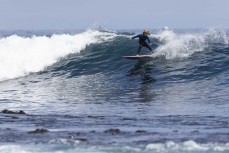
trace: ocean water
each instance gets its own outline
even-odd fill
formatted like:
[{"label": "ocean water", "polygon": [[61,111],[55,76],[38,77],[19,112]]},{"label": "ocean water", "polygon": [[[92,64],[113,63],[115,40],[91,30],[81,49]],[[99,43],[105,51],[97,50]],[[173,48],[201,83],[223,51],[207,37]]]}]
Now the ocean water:
[{"label": "ocean water", "polygon": [[[229,55],[228,34],[226,30],[220,29],[176,30],[165,28],[161,30],[152,30],[151,38],[153,45],[154,52],[150,53],[153,58],[149,60],[128,60],[121,57],[128,55],[135,55],[138,45],[137,40],[129,39],[134,35],[140,30],[116,31],[90,29],[82,31],[0,31],[0,153],[156,153],[229,153]],[[22,110],[27,114],[8,114],[1,112],[5,109],[16,112]],[[37,129],[47,129],[45,133],[33,133]],[[144,48],[140,54],[150,54]]]}]

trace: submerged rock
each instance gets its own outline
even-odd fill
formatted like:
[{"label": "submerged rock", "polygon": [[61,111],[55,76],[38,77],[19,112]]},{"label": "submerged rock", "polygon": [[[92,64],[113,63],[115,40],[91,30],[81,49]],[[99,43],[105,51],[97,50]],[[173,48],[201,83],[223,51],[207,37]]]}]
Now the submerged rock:
[{"label": "submerged rock", "polygon": [[36,134],[50,132],[46,129],[37,129],[33,131],[30,131],[27,133],[32,134]]},{"label": "submerged rock", "polygon": [[5,109],[5,110],[2,111],[2,113],[9,114],[19,114],[26,115],[26,113],[25,112],[21,110],[18,112],[16,112]]},{"label": "submerged rock", "polygon": [[85,138],[79,138],[76,140],[82,141],[80,142],[84,142],[89,141]]},{"label": "submerged rock", "polygon": [[143,130],[138,130],[134,132],[138,133],[147,133],[147,131]]},{"label": "submerged rock", "polygon": [[118,134],[120,134],[122,132],[118,129],[111,129],[103,131],[106,133],[109,133],[113,135]]}]

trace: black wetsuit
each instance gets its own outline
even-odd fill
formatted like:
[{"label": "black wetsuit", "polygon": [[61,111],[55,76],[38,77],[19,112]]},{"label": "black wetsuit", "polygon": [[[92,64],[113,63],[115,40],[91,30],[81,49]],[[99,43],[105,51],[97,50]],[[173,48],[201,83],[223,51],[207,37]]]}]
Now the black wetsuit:
[{"label": "black wetsuit", "polygon": [[[148,36],[143,34],[138,34],[140,35],[137,35],[133,37],[132,38],[132,39],[139,38],[139,45],[137,53],[138,55],[140,52],[142,47],[146,47],[147,48],[151,51],[152,51],[152,48],[148,45],[151,43],[149,37]],[[146,43],[146,39],[147,40],[149,44]]]}]

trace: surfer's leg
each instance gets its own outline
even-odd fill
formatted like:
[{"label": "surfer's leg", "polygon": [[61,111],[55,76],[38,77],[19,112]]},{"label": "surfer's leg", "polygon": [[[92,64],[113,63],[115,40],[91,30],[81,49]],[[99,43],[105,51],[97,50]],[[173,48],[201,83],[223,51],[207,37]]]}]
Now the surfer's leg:
[{"label": "surfer's leg", "polygon": [[147,48],[151,51],[152,51],[152,49],[146,42],[142,45]]},{"label": "surfer's leg", "polygon": [[138,51],[137,52],[137,56],[139,54],[142,48],[142,46],[143,45],[139,44]]}]

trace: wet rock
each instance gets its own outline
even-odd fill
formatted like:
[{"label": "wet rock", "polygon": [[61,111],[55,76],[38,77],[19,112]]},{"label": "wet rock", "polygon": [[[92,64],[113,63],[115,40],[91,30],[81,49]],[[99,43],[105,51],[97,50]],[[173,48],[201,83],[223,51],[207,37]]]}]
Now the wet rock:
[{"label": "wet rock", "polygon": [[19,114],[26,115],[26,113],[25,112],[21,110],[18,112],[16,110],[16,112],[5,109],[5,110],[2,111],[2,113],[7,114]]},{"label": "wet rock", "polygon": [[12,119],[18,119],[18,117],[14,116],[13,115]]},{"label": "wet rock", "polygon": [[177,130],[173,130],[174,133],[177,133],[179,131]]},{"label": "wet rock", "polygon": [[118,129],[111,129],[103,131],[106,133],[109,133],[113,135],[120,134],[122,132]]},{"label": "wet rock", "polygon": [[136,121],[138,119],[124,117],[124,118],[121,119],[123,120],[132,120]]},{"label": "wet rock", "polygon": [[84,142],[89,141],[85,138],[78,138],[76,139],[82,142]]},{"label": "wet rock", "polygon": [[199,131],[197,130],[193,131],[190,132],[193,134],[199,133]]},{"label": "wet rock", "polygon": [[24,111],[20,110],[19,113],[20,114],[26,114]]},{"label": "wet rock", "polygon": [[36,134],[50,132],[46,129],[37,129],[33,131],[30,131],[27,133],[32,134]]},{"label": "wet rock", "polygon": [[138,130],[134,132],[138,133],[147,133],[147,131],[143,130]]}]

